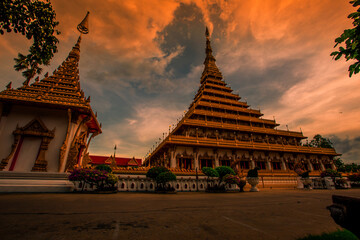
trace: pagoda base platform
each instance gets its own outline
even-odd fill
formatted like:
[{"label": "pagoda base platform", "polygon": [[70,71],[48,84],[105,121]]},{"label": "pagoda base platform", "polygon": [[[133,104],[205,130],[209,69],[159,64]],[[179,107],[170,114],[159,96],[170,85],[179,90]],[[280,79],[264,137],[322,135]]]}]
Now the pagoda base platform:
[{"label": "pagoda base platform", "polygon": [[74,186],[72,182],[68,181],[68,174],[64,173],[57,173],[35,172],[0,172],[0,193],[43,193],[70,192],[73,190]]}]

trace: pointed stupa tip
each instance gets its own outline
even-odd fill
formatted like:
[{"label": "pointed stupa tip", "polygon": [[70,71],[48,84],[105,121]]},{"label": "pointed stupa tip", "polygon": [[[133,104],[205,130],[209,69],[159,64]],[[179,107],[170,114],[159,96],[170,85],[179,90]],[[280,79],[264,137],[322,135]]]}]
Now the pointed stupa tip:
[{"label": "pointed stupa tip", "polygon": [[88,11],[85,17],[82,21],[77,27],[78,31],[83,34],[85,34],[89,33],[89,22],[88,24],[89,11]]}]

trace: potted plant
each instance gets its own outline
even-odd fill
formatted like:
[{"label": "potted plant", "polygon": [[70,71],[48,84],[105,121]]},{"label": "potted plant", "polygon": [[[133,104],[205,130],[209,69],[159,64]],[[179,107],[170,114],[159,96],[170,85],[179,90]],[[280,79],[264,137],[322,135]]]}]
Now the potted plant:
[{"label": "potted plant", "polygon": [[233,175],[234,177],[235,173],[234,171],[231,167],[225,166],[219,166],[221,167],[216,167],[215,169],[219,176],[219,187],[223,188],[224,190],[225,188],[225,182],[222,180],[224,180],[224,176],[229,175]]},{"label": "potted plant", "polygon": [[81,188],[82,193],[85,189],[85,184],[87,184],[91,186],[95,186],[95,188],[94,192],[101,192],[108,193],[117,192],[117,189],[115,185],[118,181],[118,177],[114,174],[110,173],[106,171],[102,171],[95,169],[74,169],[68,177],[70,181],[79,183],[79,188]]},{"label": "potted plant", "polygon": [[159,174],[156,178],[157,187],[156,187],[155,191],[161,193],[173,192],[174,193],[176,192],[174,187],[170,186],[168,183],[171,181],[176,181],[176,175],[169,171],[167,172],[163,172]]},{"label": "potted plant", "polygon": [[228,174],[224,176],[223,181],[229,184],[235,184],[239,187],[240,191],[240,192],[244,192],[244,189],[243,189],[246,184],[246,180],[241,179],[239,176],[230,174]]},{"label": "potted plant", "polygon": [[325,179],[328,179],[328,183],[330,180],[331,184],[330,186],[329,184],[329,188],[341,188],[341,187],[336,181],[337,178],[342,178],[341,173],[337,172],[336,170],[330,169],[326,169],[325,171],[321,172],[321,177]]},{"label": "potted plant", "polygon": [[260,190],[257,188],[258,182],[259,184],[258,172],[259,168],[258,167],[254,167],[256,168],[249,170],[247,174],[247,178],[246,178],[248,182],[251,186],[250,192],[257,192]]},{"label": "potted plant", "polygon": [[210,167],[204,167],[203,166],[202,171],[207,177],[207,182],[206,191],[208,192],[213,190],[215,184],[214,183],[214,178],[219,178],[219,176],[218,172],[214,169]]},{"label": "potted plant", "polygon": [[302,169],[304,168],[302,163],[299,162],[295,164],[294,169],[295,173],[299,174],[298,175],[298,188],[312,189],[312,181],[309,176],[310,171],[306,171]]}]

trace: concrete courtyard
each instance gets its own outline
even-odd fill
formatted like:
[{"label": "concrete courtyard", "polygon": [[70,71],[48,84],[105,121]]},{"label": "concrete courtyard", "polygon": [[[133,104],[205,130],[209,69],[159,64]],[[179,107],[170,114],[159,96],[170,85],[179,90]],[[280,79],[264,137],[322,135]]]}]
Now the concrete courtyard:
[{"label": "concrete courtyard", "polygon": [[262,189],[261,192],[227,193],[216,194],[202,193],[155,194],[147,193],[86,194],[73,193],[63,194],[0,194],[0,239],[7,239],[248,239],[294,239],[310,234],[317,234],[336,230],[340,228],[332,219],[326,207],[331,204],[331,194],[360,197],[360,189],[338,190],[322,190]]}]

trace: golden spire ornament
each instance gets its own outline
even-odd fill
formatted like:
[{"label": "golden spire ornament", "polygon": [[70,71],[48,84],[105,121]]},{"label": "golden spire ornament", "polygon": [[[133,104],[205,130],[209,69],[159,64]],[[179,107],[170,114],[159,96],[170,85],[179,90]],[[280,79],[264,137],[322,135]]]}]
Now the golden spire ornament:
[{"label": "golden spire ornament", "polygon": [[88,11],[85,17],[82,21],[77,27],[78,31],[83,34],[85,34],[89,33],[89,29],[88,22],[89,11]]}]

